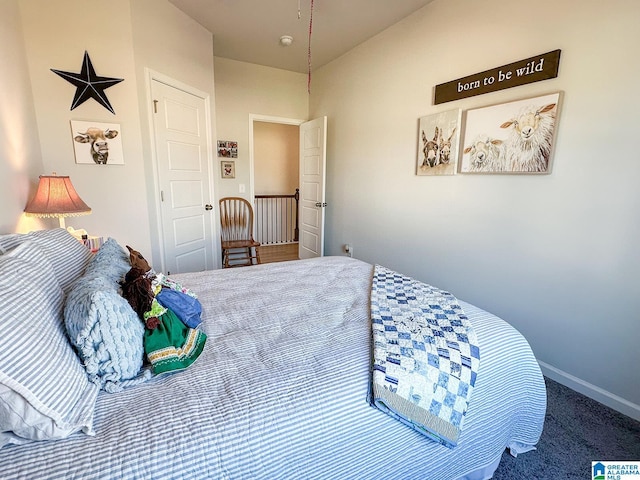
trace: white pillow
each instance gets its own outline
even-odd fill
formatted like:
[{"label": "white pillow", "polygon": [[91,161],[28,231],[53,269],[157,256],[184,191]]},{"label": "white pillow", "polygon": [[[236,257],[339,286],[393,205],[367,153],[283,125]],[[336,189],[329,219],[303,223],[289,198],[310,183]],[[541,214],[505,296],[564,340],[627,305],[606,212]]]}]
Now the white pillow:
[{"label": "white pillow", "polygon": [[26,440],[39,440],[63,438],[77,431],[93,434],[93,417],[98,388],[89,381],[81,364],[66,336],[62,314],[64,296],[51,266],[42,249],[32,242],[28,241],[0,256],[0,447],[8,443],[22,443]]}]

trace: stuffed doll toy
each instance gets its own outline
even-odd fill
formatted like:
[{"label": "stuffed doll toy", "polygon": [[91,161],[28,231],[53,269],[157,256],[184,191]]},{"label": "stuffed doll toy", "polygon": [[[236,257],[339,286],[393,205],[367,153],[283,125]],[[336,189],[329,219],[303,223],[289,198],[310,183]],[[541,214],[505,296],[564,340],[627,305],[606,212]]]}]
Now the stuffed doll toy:
[{"label": "stuffed doll toy", "polygon": [[[127,247],[130,251],[130,260],[133,267],[128,271],[122,284],[122,295],[145,324],[144,343],[144,350],[153,370],[157,374],[184,369],[191,365],[198,357],[203,350],[206,340],[206,335],[201,331],[187,325],[181,320],[171,308],[162,305],[158,300],[158,295],[163,289],[162,278],[157,282],[158,275],[151,269],[146,261],[139,253]],[[194,299],[185,293],[181,292],[186,297]]]},{"label": "stuffed doll toy", "polygon": [[201,322],[201,316],[202,308],[195,293],[162,274],[155,272],[146,260],[140,253],[127,245],[126,247],[130,254],[130,262],[133,268],[139,269],[143,271],[146,278],[150,279],[157,301],[163,306],[172,310],[185,325],[195,329]]}]

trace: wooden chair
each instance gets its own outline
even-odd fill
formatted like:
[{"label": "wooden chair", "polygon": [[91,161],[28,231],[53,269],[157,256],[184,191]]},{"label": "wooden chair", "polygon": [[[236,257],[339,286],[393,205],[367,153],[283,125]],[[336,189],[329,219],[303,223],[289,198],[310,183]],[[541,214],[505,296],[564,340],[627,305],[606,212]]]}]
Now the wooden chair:
[{"label": "wooden chair", "polygon": [[239,197],[226,197],[219,200],[221,228],[221,240],[223,268],[260,264],[259,248],[261,244],[253,239],[253,209],[251,205],[246,199]]}]

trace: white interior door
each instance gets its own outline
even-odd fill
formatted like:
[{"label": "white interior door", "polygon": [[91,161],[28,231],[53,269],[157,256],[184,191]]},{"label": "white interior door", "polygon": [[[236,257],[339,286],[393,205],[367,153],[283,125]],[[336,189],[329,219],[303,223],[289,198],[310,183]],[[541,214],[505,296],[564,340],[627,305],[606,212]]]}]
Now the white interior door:
[{"label": "white interior door", "polygon": [[326,140],[327,120],[326,116],[300,124],[300,188],[299,219],[300,223],[299,248],[299,255],[300,259],[323,256],[324,244],[325,196],[326,152]]},{"label": "white interior door", "polygon": [[158,182],[161,199],[161,225],[164,269],[167,274],[207,270],[214,268],[212,223],[215,213],[211,207],[210,158],[209,120],[206,108],[206,99],[153,79],[151,83],[151,91],[154,107],[153,121],[155,141]]}]

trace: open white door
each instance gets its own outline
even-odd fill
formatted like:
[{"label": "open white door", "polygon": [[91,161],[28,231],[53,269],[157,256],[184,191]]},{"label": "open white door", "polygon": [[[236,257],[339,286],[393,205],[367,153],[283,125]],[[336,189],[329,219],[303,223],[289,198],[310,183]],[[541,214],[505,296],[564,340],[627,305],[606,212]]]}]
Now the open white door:
[{"label": "open white door", "polygon": [[300,124],[300,197],[299,210],[300,214],[299,257],[301,259],[323,256],[324,244],[325,196],[326,152],[326,142],[327,116]]},{"label": "open white door", "polygon": [[209,158],[210,142],[208,138],[209,120],[206,110],[206,99],[173,87],[154,79],[151,83],[151,92],[154,105],[153,124],[154,129],[158,182],[161,198],[161,223],[164,271],[168,274],[208,270],[214,268],[212,220],[215,214],[211,205]]}]

